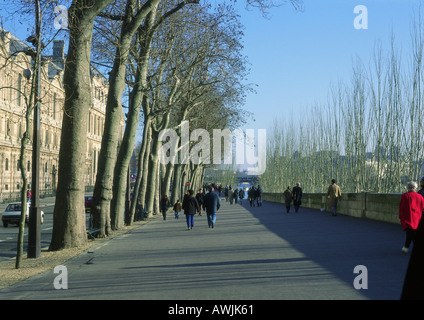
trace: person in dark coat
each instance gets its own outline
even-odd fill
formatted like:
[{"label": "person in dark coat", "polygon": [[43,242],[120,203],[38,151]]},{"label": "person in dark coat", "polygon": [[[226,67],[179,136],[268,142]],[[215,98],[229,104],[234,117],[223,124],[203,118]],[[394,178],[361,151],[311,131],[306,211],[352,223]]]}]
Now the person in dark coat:
[{"label": "person in dark coat", "polygon": [[242,205],[242,200],[243,200],[245,196],[245,192],[243,188],[244,187],[242,187],[239,192],[240,205],[241,203]]},{"label": "person in dark coat", "polygon": [[204,196],[203,189],[199,189],[199,191],[196,195],[196,199],[198,203],[199,207],[199,211],[198,213],[200,217],[201,215],[202,208],[203,206]]},{"label": "person in dark coat", "polygon": [[179,215],[181,211],[182,207],[182,205],[180,201],[178,199],[177,201],[174,205],[173,208],[175,216],[175,219],[179,219]]},{"label": "person in dark coat", "polygon": [[261,206],[262,206],[262,188],[259,184],[256,191],[257,197],[257,203],[258,207]]},{"label": "person in dark coat", "polygon": [[251,208],[253,206],[254,208],[255,204],[255,202],[254,204],[256,197],[256,190],[254,186],[250,186],[252,187],[248,190],[248,196]]},{"label": "person in dark coat", "polygon": [[164,195],[162,199],[160,201],[160,209],[162,213],[163,217],[163,220],[166,220],[166,215],[167,211],[170,206],[170,203],[168,198],[167,195]]},{"label": "person in dark coat", "polygon": [[292,199],[292,193],[290,187],[289,185],[283,194],[285,200],[286,212],[289,213],[290,209],[290,207]]},{"label": "person in dark coat", "polygon": [[211,188],[209,192],[205,195],[203,204],[203,208],[206,209],[207,219],[209,227],[210,228],[214,228],[216,220],[216,216],[218,211],[220,207],[220,200],[218,195],[214,192],[214,188]]},{"label": "person in dark coat", "polygon": [[303,195],[302,189],[300,186],[300,182],[297,182],[295,188],[294,186],[292,191],[293,199],[293,203],[295,208],[295,212],[297,213],[301,204],[301,199]]},{"label": "person in dark coat", "polygon": [[198,211],[199,213],[199,206],[197,201],[195,197],[193,197],[194,191],[190,189],[184,197],[182,205],[182,209],[183,209],[186,216],[188,230],[192,229],[194,225],[194,216]]}]

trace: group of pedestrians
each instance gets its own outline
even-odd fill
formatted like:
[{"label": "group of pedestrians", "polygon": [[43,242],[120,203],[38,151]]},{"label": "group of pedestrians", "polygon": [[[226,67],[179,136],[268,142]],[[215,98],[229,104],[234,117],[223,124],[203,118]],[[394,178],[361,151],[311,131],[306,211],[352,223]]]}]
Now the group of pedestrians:
[{"label": "group of pedestrians", "polygon": [[256,188],[253,184],[249,189],[248,192],[248,197],[250,205],[250,207],[255,207],[255,201],[258,207],[262,206],[262,192],[263,192],[261,187],[259,184]]},{"label": "group of pedestrians", "polygon": [[[208,193],[204,194],[202,188],[194,197],[194,191],[191,189],[187,191],[186,196],[185,194],[183,200],[182,204],[178,199],[173,207],[175,219],[179,219],[180,213],[183,209],[184,214],[186,217],[187,226],[187,230],[192,230],[194,223],[194,217],[197,213],[200,217],[202,215],[202,211],[206,211],[207,220],[209,228],[214,228],[216,220],[217,213],[220,208],[220,202],[219,195],[215,191],[214,187],[211,187]],[[167,196],[164,196],[160,203],[160,208],[162,212],[163,218],[166,221],[166,213],[170,205]]]},{"label": "group of pedestrians", "polygon": [[230,202],[231,206],[234,202],[236,204],[239,202],[241,205],[243,200],[245,196],[245,192],[243,188],[234,188],[227,184],[224,190],[224,197],[225,195],[226,202]]},{"label": "group of pedestrians", "polygon": [[283,194],[285,202],[286,209],[286,213],[290,212],[291,203],[293,202],[295,209],[295,213],[297,213],[300,207],[303,194],[300,182],[299,183],[298,181],[292,191],[289,185]]}]

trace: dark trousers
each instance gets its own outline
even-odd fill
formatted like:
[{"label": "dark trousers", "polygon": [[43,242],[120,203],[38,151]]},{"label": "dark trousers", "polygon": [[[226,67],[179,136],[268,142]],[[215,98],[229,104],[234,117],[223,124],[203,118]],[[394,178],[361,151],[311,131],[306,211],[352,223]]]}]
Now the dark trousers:
[{"label": "dark trousers", "polygon": [[404,247],[408,249],[411,243],[411,242],[415,242],[416,230],[414,229],[408,228],[404,231],[406,232],[406,238]]}]

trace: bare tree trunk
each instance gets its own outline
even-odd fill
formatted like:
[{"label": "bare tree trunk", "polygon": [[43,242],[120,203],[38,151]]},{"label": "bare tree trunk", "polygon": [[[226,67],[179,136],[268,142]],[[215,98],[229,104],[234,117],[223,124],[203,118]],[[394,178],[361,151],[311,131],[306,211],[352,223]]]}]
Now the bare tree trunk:
[{"label": "bare tree trunk", "polygon": [[113,177],[117,154],[118,143],[120,138],[119,130],[118,129],[122,120],[122,106],[121,104],[122,94],[125,88],[125,79],[126,67],[133,36],[146,16],[152,10],[156,7],[160,0],[149,0],[142,5],[134,16],[138,3],[134,0],[128,0],[119,43],[117,47],[113,67],[110,76],[110,84],[106,107],[106,113],[103,137],[99,157],[98,170],[93,197],[93,202],[92,211],[95,227],[100,228],[100,237],[105,237],[111,233],[110,218],[110,206],[113,193]]},{"label": "bare tree trunk", "polygon": [[95,18],[111,1],[94,1],[74,0],[69,11],[69,21],[70,37],[68,53],[65,66],[64,77],[65,100],[61,136],[61,146],[59,156],[58,182],[53,221],[53,230],[50,250],[59,250],[72,247],[78,247],[87,241],[85,221],[84,195],[85,189],[84,177],[86,173],[85,166],[87,134],[87,121],[89,108],[92,102],[91,95],[90,61],[93,25]]}]

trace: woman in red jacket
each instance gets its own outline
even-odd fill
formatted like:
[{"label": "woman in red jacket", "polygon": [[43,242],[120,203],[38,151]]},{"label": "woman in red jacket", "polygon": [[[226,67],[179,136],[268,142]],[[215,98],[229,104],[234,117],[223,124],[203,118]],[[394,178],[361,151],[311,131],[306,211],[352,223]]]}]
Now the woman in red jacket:
[{"label": "woman in red jacket", "polygon": [[416,230],[418,227],[422,214],[424,207],[424,199],[421,195],[416,192],[417,188],[417,184],[414,182],[409,182],[407,186],[408,192],[402,194],[399,206],[399,217],[401,225],[403,229],[406,233],[406,238],[404,247],[402,249],[403,252],[407,253],[411,242],[414,241],[415,237]]}]

